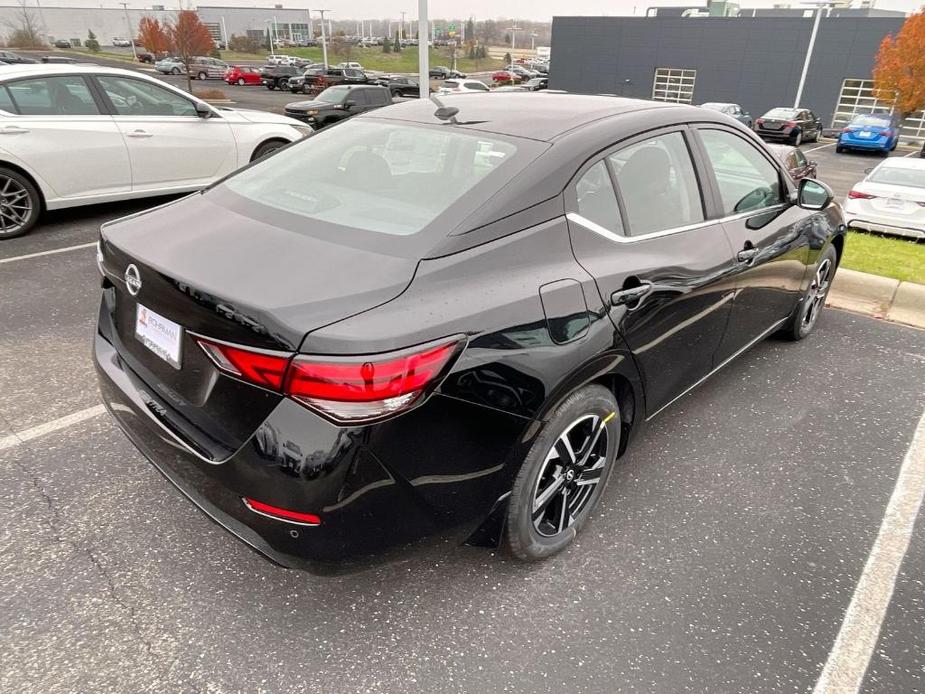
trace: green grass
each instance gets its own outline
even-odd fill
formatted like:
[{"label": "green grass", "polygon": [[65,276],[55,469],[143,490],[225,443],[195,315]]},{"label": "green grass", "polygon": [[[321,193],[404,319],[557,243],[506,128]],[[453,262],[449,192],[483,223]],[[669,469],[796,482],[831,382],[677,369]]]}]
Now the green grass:
[{"label": "green grass", "polygon": [[[382,53],[382,46],[364,48],[351,48],[349,56],[335,55],[330,49],[328,53],[329,64],[335,64],[341,62],[358,62],[367,69],[385,72],[416,72],[418,68],[418,47],[406,47],[399,53]],[[503,66],[503,61],[489,58],[476,61],[457,57],[457,69],[463,72],[470,72],[495,70]],[[318,48],[279,48],[277,53],[307,58],[318,62],[322,61],[322,49]],[[231,51],[221,51],[221,59],[227,62],[242,61],[260,61],[265,59],[267,52],[253,54],[239,53]],[[432,67],[438,65],[452,66],[452,56],[448,49],[430,48],[429,63]]]},{"label": "green grass", "polygon": [[87,50],[79,49],[53,49],[60,53],[71,54],[77,57],[84,58],[103,58],[111,60],[119,60],[125,62],[131,63],[135,62],[132,54],[118,53],[101,50],[95,53]]},{"label": "green grass", "polygon": [[849,232],[841,265],[850,269],[916,283],[925,284],[925,243],[892,238],[881,237],[865,233]]}]

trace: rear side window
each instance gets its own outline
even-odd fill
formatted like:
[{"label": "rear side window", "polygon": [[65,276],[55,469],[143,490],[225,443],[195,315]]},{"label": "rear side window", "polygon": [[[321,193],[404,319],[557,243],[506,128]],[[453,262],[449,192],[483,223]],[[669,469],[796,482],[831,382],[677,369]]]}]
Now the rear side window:
[{"label": "rear side window", "polygon": [[578,214],[590,221],[614,233],[623,234],[623,227],[616,197],[608,170],[604,162],[600,161],[595,164],[581,177],[576,185],[577,205]]},{"label": "rear side window", "polygon": [[34,79],[19,80],[7,84],[9,92],[20,113],[24,115],[60,115],[99,115],[100,112],[83,77],[76,75],[72,76],[48,77]]},{"label": "rear side window", "polygon": [[705,220],[698,181],[683,135],[677,131],[655,137],[632,145],[608,157],[613,168],[625,211],[628,235],[636,236],[694,224]]},{"label": "rear side window", "polygon": [[446,80],[444,83],[444,87],[447,88],[454,89],[452,88],[457,88],[460,86],[458,81],[452,80]]},{"label": "rear side window", "polygon": [[489,91],[489,89],[483,82],[476,81],[468,83],[467,87],[480,91]]},{"label": "rear side window", "polygon": [[743,139],[728,132],[704,128],[700,133],[709,160],[712,166],[721,198],[724,215],[732,215],[761,209],[778,204],[783,201],[781,180],[778,171],[761,153],[757,148]]}]

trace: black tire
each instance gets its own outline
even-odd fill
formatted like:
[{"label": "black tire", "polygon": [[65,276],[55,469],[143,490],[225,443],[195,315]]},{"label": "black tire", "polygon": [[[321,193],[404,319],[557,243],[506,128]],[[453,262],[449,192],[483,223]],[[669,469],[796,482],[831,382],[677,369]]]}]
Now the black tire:
[{"label": "black tire", "polygon": [[281,78],[278,83],[278,87],[280,90],[287,89],[288,89],[288,78]]},{"label": "black tire", "polygon": [[275,89],[275,86],[271,83],[269,83],[266,85],[268,90],[272,90],[271,91]]},{"label": "black tire", "polygon": [[836,153],[844,153],[846,150],[846,148],[840,145],[836,145],[836,150],[835,148]]},{"label": "black tire", "polygon": [[801,340],[808,336],[813,330],[818,321],[819,315],[823,309],[837,269],[837,254],[835,248],[830,245],[823,252],[813,272],[813,276],[809,287],[799,303],[789,321],[781,330],[781,334],[788,339],[795,341]]},{"label": "black tire", "polygon": [[198,73],[197,74],[197,79],[201,81],[205,81],[208,77],[207,73],[202,71]]},{"label": "black tire", "polygon": [[269,155],[288,144],[288,142],[280,140],[269,140],[259,145],[255,150],[251,158],[251,162],[255,161]]},{"label": "black tire", "polygon": [[245,86],[246,83],[245,82],[244,78],[238,78],[237,83],[238,86]]},{"label": "black tire", "polygon": [[42,199],[38,191],[28,178],[11,169],[0,167],[0,190],[7,191],[0,196],[0,240],[10,239],[24,235],[31,231],[37,222],[42,210]]},{"label": "black tire", "polygon": [[803,139],[802,130],[793,135],[791,139],[791,144],[794,146],[798,146],[802,143]]},{"label": "black tire", "polygon": [[179,68],[175,67],[171,70],[171,74],[176,75],[182,74]]},{"label": "black tire", "polygon": [[[536,561],[552,556],[565,548],[587,522],[609,479],[620,443],[620,416],[616,400],[609,390],[599,385],[589,385],[573,393],[548,415],[515,480],[507,509],[505,544],[512,555],[523,561]],[[562,441],[564,436],[569,436],[569,447],[578,449],[571,459]]]}]

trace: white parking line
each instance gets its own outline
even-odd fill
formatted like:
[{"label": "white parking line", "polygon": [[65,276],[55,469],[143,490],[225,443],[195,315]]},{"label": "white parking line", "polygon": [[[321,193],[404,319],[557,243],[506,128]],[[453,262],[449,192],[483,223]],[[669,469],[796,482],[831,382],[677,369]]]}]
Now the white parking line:
[{"label": "white parking line", "polygon": [[96,246],[98,242],[89,242],[91,243],[82,244],[56,249],[0,259],[0,264],[8,263],[21,260],[50,255],[88,248]]},{"label": "white parking line", "polygon": [[804,154],[816,151],[825,148],[833,146],[837,143],[834,143],[836,142],[830,143],[816,147],[812,149],[806,150],[804,150]]},{"label": "white parking line", "polygon": [[812,694],[856,694],[860,689],[872,655],[877,643],[884,618],[894,591],[897,575],[908,546],[925,491],[925,413],[914,431],[912,443],[904,459],[876,539],[846,613],[834,645]]},{"label": "white parking line", "polygon": [[10,435],[0,438],[0,451],[17,446],[31,440],[98,416],[106,411],[102,405],[97,405],[70,414]]},{"label": "white parking line", "polygon": [[905,158],[913,156],[916,156],[920,154],[920,151],[916,150],[902,156]]}]

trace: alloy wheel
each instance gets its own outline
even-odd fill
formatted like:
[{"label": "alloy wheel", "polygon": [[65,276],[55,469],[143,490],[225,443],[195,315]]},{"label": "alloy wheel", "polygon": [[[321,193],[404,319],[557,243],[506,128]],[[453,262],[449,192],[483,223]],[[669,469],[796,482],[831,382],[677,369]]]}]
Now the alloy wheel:
[{"label": "alloy wheel", "polygon": [[833,263],[829,258],[825,258],[816,270],[808,292],[807,301],[801,328],[807,333],[814,325],[822,309],[830,286]]},{"label": "alloy wheel", "polygon": [[549,450],[540,470],[534,490],[531,511],[534,528],[543,537],[553,537],[563,532],[575,522],[588,503],[601,480],[608,457],[609,440],[605,421],[597,415],[585,415],[568,426]]},{"label": "alloy wheel", "polygon": [[29,191],[20,183],[12,178],[0,175],[0,236],[16,234],[27,224],[33,213],[33,203]]}]

